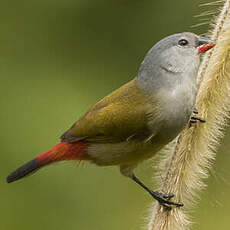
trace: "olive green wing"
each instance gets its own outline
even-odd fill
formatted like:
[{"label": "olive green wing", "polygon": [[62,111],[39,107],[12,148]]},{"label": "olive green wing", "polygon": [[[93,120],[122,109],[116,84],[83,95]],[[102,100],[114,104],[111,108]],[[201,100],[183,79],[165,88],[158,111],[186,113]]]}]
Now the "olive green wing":
[{"label": "olive green wing", "polygon": [[149,122],[149,118],[153,116],[154,114],[153,104],[148,102],[147,97],[136,85],[135,80],[133,80],[115,91],[100,101],[94,106],[82,117],[66,132],[61,137],[62,142],[75,142],[83,139],[89,142],[101,143],[108,142],[119,142],[127,140],[145,139],[152,135],[152,134],[148,127]]}]

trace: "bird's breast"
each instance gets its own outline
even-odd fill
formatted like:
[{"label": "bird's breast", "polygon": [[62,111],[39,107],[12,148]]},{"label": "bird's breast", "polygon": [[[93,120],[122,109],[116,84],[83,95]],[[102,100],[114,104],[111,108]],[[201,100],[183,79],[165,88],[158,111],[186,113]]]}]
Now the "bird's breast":
[{"label": "bird's breast", "polygon": [[183,84],[179,84],[172,89],[167,90],[160,93],[159,101],[161,110],[161,127],[159,130],[159,136],[161,136],[163,140],[167,142],[175,138],[178,134],[185,126],[188,122],[192,113],[195,101],[196,93],[196,86],[195,82],[187,82]]}]

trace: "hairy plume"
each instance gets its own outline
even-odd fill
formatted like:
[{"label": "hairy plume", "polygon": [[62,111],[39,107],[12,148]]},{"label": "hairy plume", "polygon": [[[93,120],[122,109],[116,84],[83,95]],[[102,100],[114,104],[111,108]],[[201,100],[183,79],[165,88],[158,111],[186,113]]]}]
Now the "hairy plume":
[{"label": "hairy plume", "polygon": [[186,206],[182,208],[174,208],[170,211],[165,210],[157,204],[153,207],[148,230],[186,230],[190,229],[190,223],[187,211],[191,206],[197,196],[197,192],[205,186],[203,179],[208,176],[208,169],[210,168],[215,157],[216,150],[223,135],[223,130],[226,126],[229,115],[230,107],[230,101],[229,97],[230,87],[230,0],[226,0],[218,17],[216,17],[213,29],[209,36],[217,43],[216,47],[204,56],[199,70],[198,83],[198,92],[196,106],[199,112],[199,116],[205,118],[206,123],[193,125],[192,127],[187,127],[171,145],[171,150],[167,153],[167,158],[163,159],[159,166],[163,176],[161,183],[161,190],[165,193],[171,193],[175,194],[175,200],[183,202]]}]

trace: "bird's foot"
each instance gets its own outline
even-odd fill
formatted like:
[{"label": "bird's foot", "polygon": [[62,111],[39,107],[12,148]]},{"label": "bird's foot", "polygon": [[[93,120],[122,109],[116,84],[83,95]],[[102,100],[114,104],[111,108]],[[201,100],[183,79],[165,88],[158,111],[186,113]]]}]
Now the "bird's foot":
[{"label": "bird's foot", "polygon": [[207,121],[203,118],[195,116],[192,116],[190,119],[190,123],[197,123],[195,122],[200,121],[202,123],[206,122]]},{"label": "bird's foot", "polygon": [[196,116],[198,113],[198,111],[195,107],[193,111],[193,113],[196,115],[193,115],[190,119],[190,126],[195,123],[197,123],[198,120],[200,122],[203,123],[207,121],[203,118]]},{"label": "bird's foot", "polygon": [[195,108],[194,107],[193,112],[194,114],[198,114],[198,110]]},{"label": "bird's foot", "polygon": [[131,178],[138,184],[143,188],[150,193],[152,197],[158,201],[160,205],[162,205],[167,210],[171,210],[172,208],[171,206],[173,205],[177,207],[179,207],[183,206],[183,203],[177,203],[169,200],[175,196],[172,194],[165,194],[154,191],[153,191],[150,189],[145,185],[133,174],[132,174]]},{"label": "bird's foot", "polygon": [[177,203],[170,200],[170,199],[174,197],[174,195],[172,194],[165,194],[154,191],[151,191],[150,193],[154,199],[156,199],[159,203],[161,205],[168,210],[171,210],[172,208],[171,206],[173,205],[177,207],[182,207],[183,205],[183,203]]}]

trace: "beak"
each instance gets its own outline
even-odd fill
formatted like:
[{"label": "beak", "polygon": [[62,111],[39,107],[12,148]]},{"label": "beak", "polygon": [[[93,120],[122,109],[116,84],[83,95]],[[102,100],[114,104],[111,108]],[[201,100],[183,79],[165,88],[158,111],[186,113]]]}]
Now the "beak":
[{"label": "beak", "polygon": [[214,47],[216,45],[213,40],[210,39],[205,37],[200,36],[198,39],[198,45],[197,47],[199,55],[201,53],[203,53]]}]

